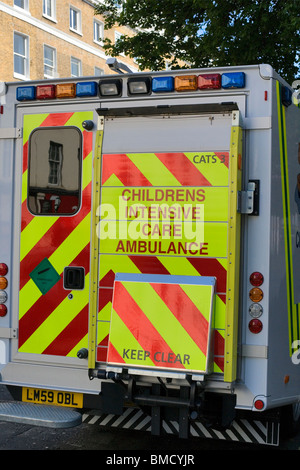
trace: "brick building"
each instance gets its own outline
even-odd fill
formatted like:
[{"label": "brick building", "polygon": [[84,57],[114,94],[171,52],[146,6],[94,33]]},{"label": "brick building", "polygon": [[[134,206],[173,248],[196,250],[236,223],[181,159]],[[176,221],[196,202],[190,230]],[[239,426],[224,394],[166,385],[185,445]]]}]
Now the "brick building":
[{"label": "brick building", "polygon": [[[31,80],[47,78],[58,78],[100,75],[104,73],[110,73],[110,69],[105,64],[107,57],[104,50],[102,41],[105,36],[115,41],[125,32],[123,27],[117,27],[108,31],[104,31],[104,18],[94,13],[93,1],[83,0],[0,0],[0,30],[1,38],[0,61],[0,81]],[[137,64],[130,58],[122,56],[117,59],[126,64],[134,71],[138,69]],[[126,28],[126,34],[134,33]]]}]

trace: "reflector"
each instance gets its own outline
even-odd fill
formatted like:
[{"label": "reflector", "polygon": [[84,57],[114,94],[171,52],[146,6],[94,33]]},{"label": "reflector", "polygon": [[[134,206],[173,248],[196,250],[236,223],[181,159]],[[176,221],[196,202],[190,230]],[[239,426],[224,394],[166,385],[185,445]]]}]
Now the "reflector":
[{"label": "reflector", "polygon": [[7,295],[6,291],[2,290],[0,290],[0,304],[2,304],[6,302],[7,300]]},{"label": "reflector", "polygon": [[261,316],[263,312],[263,309],[261,305],[257,303],[254,303],[250,305],[249,309],[249,313],[253,318],[257,318]]},{"label": "reflector", "polygon": [[258,410],[262,410],[264,407],[264,402],[261,400],[259,399],[254,402],[254,407]]}]

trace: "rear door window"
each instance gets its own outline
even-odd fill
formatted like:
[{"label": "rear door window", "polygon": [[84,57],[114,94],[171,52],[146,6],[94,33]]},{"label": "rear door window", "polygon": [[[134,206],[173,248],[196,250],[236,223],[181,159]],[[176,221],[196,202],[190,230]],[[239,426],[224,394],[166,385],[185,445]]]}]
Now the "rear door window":
[{"label": "rear door window", "polygon": [[75,127],[57,127],[53,128],[39,128],[33,131],[30,137],[29,142],[28,181],[28,208],[31,213],[35,215],[73,215],[77,213],[79,209],[81,200],[81,173],[82,151],[82,136],[80,130]]}]

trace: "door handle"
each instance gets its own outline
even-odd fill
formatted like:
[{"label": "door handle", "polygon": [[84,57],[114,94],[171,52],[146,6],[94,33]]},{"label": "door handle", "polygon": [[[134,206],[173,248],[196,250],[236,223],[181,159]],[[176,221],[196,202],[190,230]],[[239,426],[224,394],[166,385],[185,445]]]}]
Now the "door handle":
[{"label": "door handle", "polygon": [[83,267],[65,267],[64,269],[63,282],[64,288],[68,290],[79,290],[84,289],[84,285],[85,271]]}]

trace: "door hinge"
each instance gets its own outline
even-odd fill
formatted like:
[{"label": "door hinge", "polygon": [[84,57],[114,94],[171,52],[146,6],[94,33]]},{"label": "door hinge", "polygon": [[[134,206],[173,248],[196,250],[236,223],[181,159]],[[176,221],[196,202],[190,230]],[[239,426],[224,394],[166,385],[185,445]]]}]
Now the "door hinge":
[{"label": "door hinge", "polygon": [[22,130],[19,128],[3,128],[1,129],[0,130],[0,139],[17,139],[22,137]]},{"label": "door hinge", "polygon": [[7,328],[3,327],[1,328],[0,329],[0,338],[9,339],[16,339],[18,336],[18,330],[15,328]]},{"label": "door hinge", "polygon": [[255,215],[259,215],[259,180],[249,180],[247,190],[243,191],[238,191],[238,204],[237,211],[242,214]]}]

